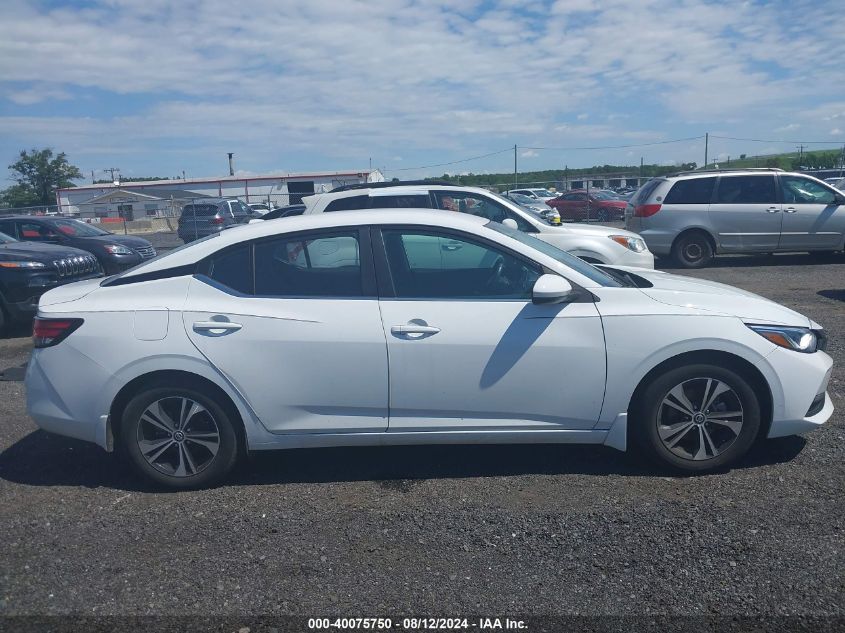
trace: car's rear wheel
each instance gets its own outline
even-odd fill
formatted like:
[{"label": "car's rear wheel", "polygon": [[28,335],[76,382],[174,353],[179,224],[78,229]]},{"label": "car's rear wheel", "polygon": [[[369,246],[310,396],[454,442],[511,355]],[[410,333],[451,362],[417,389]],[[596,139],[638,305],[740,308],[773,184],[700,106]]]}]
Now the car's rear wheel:
[{"label": "car's rear wheel", "polygon": [[708,364],[697,364],[670,370],[652,380],[642,393],[632,412],[632,436],[636,443],[659,464],[687,473],[700,473],[716,470],[729,466],[746,453],[758,435],[761,422],[760,405],[753,389],[744,377],[732,370]]},{"label": "car's rear wheel", "polygon": [[129,401],[123,413],[120,434],[121,446],[129,456],[135,469],[147,478],[160,485],[176,489],[191,489],[211,486],[221,481],[234,466],[238,455],[237,435],[232,421],[222,405],[213,398],[192,388],[175,386],[148,388]]},{"label": "car's rear wheel", "polygon": [[683,234],[676,239],[672,247],[672,254],[674,259],[680,266],[691,269],[704,267],[710,263],[714,256],[714,249],[707,235],[698,231]]}]

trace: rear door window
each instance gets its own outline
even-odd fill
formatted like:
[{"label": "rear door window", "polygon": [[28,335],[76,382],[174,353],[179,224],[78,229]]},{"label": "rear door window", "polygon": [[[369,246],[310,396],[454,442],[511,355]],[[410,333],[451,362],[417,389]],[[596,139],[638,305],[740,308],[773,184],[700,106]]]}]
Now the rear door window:
[{"label": "rear door window", "polygon": [[777,202],[775,179],[774,175],[754,175],[750,176],[725,176],[720,178],[716,198],[716,204],[748,204],[771,203]]},{"label": "rear door window", "polygon": [[283,237],[255,244],[255,291],[257,295],[276,297],[359,297],[363,295],[362,271],[357,230]]},{"label": "rear door window", "polygon": [[665,198],[664,204],[710,204],[717,177],[708,177],[706,178],[696,178],[685,180],[679,180],[674,184]]}]

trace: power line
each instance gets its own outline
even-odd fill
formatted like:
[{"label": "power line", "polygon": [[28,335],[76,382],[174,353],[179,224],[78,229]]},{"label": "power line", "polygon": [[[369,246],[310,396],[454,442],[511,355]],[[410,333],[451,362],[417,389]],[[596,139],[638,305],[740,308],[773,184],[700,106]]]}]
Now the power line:
[{"label": "power line", "polygon": [[834,144],[836,145],[843,144],[843,140],[818,141],[786,140],[780,139],[776,140],[770,139],[761,139],[745,138],[722,136],[710,134],[710,138],[715,138],[729,140],[766,143],[780,143],[800,145],[817,144]]},{"label": "power line", "polygon": [[616,149],[636,148],[690,141],[705,139],[704,135],[699,136],[661,141],[647,143],[606,146],[572,147],[520,147],[520,149],[537,150],[562,151],[591,150]]},{"label": "power line", "polygon": [[422,166],[397,168],[384,168],[385,171],[407,171],[425,169],[447,166],[473,161],[504,153],[513,151],[512,147],[482,155],[459,160],[436,164]]}]

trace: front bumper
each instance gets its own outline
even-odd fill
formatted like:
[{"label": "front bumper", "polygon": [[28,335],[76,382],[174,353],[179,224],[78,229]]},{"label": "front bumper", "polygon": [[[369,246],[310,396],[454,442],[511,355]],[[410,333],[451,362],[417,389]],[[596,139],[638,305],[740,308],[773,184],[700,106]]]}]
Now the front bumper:
[{"label": "front bumper", "polygon": [[613,251],[615,259],[607,263],[611,265],[626,266],[641,268],[654,269],[654,263],[655,259],[653,254],[648,250],[643,251],[638,253],[621,246]]},{"label": "front bumper", "polygon": [[118,274],[145,261],[138,253],[133,253],[129,255],[111,255],[105,256],[100,259],[100,263],[104,270],[106,275]]},{"label": "front bumper", "polygon": [[[759,369],[773,371],[780,389],[780,394],[773,393],[773,415],[768,437],[773,438],[806,433],[815,429],[824,424],[832,415],[834,408],[827,389],[831,376],[833,362],[830,356],[820,351],[809,355],[778,348],[758,364]],[[824,394],[824,402],[819,412],[813,413],[815,399],[820,394]],[[770,384],[774,383],[770,377]]]}]

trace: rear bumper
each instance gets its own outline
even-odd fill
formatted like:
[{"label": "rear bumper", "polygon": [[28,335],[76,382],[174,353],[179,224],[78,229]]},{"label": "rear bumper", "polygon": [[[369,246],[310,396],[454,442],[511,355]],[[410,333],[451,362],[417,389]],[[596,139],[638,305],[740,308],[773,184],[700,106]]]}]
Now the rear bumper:
[{"label": "rear bumper", "polygon": [[[108,414],[93,409],[96,398],[91,397],[92,389],[98,389],[108,381],[110,375],[105,369],[71,347],[63,343],[61,347],[34,350],[27,369],[25,379],[27,411],[38,427],[46,431],[94,443],[108,450],[107,424]],[[44,354],[62,355],[47,363],[41,362]]]}]

